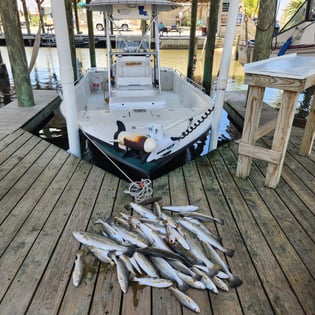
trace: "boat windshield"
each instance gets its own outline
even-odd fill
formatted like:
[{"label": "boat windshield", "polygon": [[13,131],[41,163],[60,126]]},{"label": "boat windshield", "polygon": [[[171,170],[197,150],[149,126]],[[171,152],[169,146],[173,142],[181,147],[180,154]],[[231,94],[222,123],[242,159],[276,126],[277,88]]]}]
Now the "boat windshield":
[{"label": "boat windshield", "polygon": [[303,22],[308,20],[313,21],[315,21],[315,0],[308,0],[304,2],[290,19],[284,26],[281,30],[280,32],[283,32],[296,26]]},{"label": "boat windshield", "polygon": [[151,38],[151,30],[153,25],[152,21],[151,23],[147,28],[145,32],[141,35],[126,35],[126,34],[119,31],[115,37],[116,45],[116,50],[111,53],[115,55],[120,54],[129,54],[129,53],[134,55],[138,53],[141,54],[145,53],[146,54],[154,54],[154,53],[151,49],[151,44],[150,46]]},{"label": "boat windshield", "polygon": [[116,36],[116,52],[124,53],[149,52],[150,45],[149,44],[149,36],[142,36],[144,37],[138,36],[129,36],[127,37],[123,35],[120,34]]}]

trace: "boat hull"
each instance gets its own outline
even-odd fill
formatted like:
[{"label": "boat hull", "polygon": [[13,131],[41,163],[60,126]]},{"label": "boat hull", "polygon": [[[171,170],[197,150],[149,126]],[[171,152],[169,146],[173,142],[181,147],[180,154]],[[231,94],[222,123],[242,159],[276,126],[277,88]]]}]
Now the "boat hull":
[{"label": "boat hull", "polygon": [[155,179],[183,165],[191,160],[195,155],[199,155],[203,150],[203,146],[209,141],[210,131],[200,137],[201,142],[195,146],[191,143],[172,154],[164,158],[159,159],[158,161],[148,162],[144,161],[147,155],[143,152],[139,152],[133,151],[127,152],[123,150],[118,150],[112,145],[106,143],[90,135],[84,134],[88,142],[88,149],[92,154],[94,163],[98,166],[125,180],[140,180],[144,178]]}]

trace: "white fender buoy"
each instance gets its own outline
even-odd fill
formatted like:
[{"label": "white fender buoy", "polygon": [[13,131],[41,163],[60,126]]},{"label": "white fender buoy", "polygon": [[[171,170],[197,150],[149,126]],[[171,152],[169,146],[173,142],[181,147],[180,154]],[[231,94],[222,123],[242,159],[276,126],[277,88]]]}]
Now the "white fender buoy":
[{"label": "white fender buoy", "polygon": [[153,138],[128,132],[126,131],[121,131],[118,135],[117,139],[119,144],[132,149],[143,151],[147,153],[153,152],[157,146],[156,142]]}]

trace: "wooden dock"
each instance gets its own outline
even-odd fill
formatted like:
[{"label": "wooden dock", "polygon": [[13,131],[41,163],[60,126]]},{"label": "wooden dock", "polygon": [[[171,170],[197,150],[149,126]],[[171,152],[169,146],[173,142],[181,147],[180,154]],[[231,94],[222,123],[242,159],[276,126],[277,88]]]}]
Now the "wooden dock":
[{"label": "wooden dock", "polygon": [[[72,236],[72,231],[83,230],[96,231],[95,218],[106,217],[125,210],[124,205],[132,199],[124,193],[128,183],[97,167],[75,157],[21,128],[7,129],[3,128],[0,135],[0,314],[118,314],[165,315],[194,314],[186,308],[183,308],[167,289],[138,288],[132,285],[126,294],[122,294],[118,285],[115,272],[110,266],[100,263],[91,256],[87,257],[88,267],[82,284],[76,288],[72,285],[71,276],[75,255],[80,245]],[[276,190],[264,187],[265,162],[255,160],[249,179],[243,180],[235,177],[237,158],[237,142],[230,142],[216,151],[185,165],[153,181],[154,196],[162,196],[162,204],[195,204],[215,216],[224,219],[225,224],[215,226],[225,246],[236,249],[234,257],[228,260],[231,270],[243,280],[243,285],[228,292],[221,292],[217,295],[203,291],[191,289],[187,292],[200,306],[202,315],[233,314],[315,314],[315,263],[315,228],[315,162],[314,153],[309,157],[300,156],[298,152],[302,131],[297,128],[293,128],[280,182]],[[266,135],[259,143],[266,145],[270,144],[270,138]],[[0,125],[4,124],[0,109]]]}]

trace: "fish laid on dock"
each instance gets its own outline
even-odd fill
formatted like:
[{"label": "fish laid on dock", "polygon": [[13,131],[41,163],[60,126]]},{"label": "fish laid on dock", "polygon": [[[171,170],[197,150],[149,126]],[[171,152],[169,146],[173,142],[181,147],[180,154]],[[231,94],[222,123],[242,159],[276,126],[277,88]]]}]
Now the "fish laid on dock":
[{"label": "fish laid on dock", "polygon": [[[152,210],[146,205],[142,205],[131,202],[128,208],[134,211],[134,215],[122,212],[117,216],[104,219],[99,218],[95,222],[101,229],[100,234],[74,231],[73,236],[81,243],[99,260],[103,263],[107,263],[116,266],[117,280],[122,291],[126,293],[131,281],[139,284],[159,288],[168,288],[182,305],[197,313],[201,312],[199,306],[184,292],[190,288],[209,291],[217,295],[221,291],[228,291],[229,287],[234,288],[242,284],[241,280],[230,271],[228,265],[219,253],[232,257],[235,251],[222,246],[220,237],[211,231],[201,221],[223,224],[223,220],[212,217],[198,212],[199,207],[194,205],[161,207],[157,201],[153,199]],[[82,255],[79,251],[76,258],[73,276],[74,285],[79,285],[83,276],[82,261]],[[166,213],[171,210],[172,216]]]},{"label": "fish laid on dock", "polygon": [[76,288],[81,283],[83,276],[85,265],[84,255],[84,251],[83,250],[79,250],[78,252],[77,250],[76,256],[75,263],[72,275],[73,284]]}]

